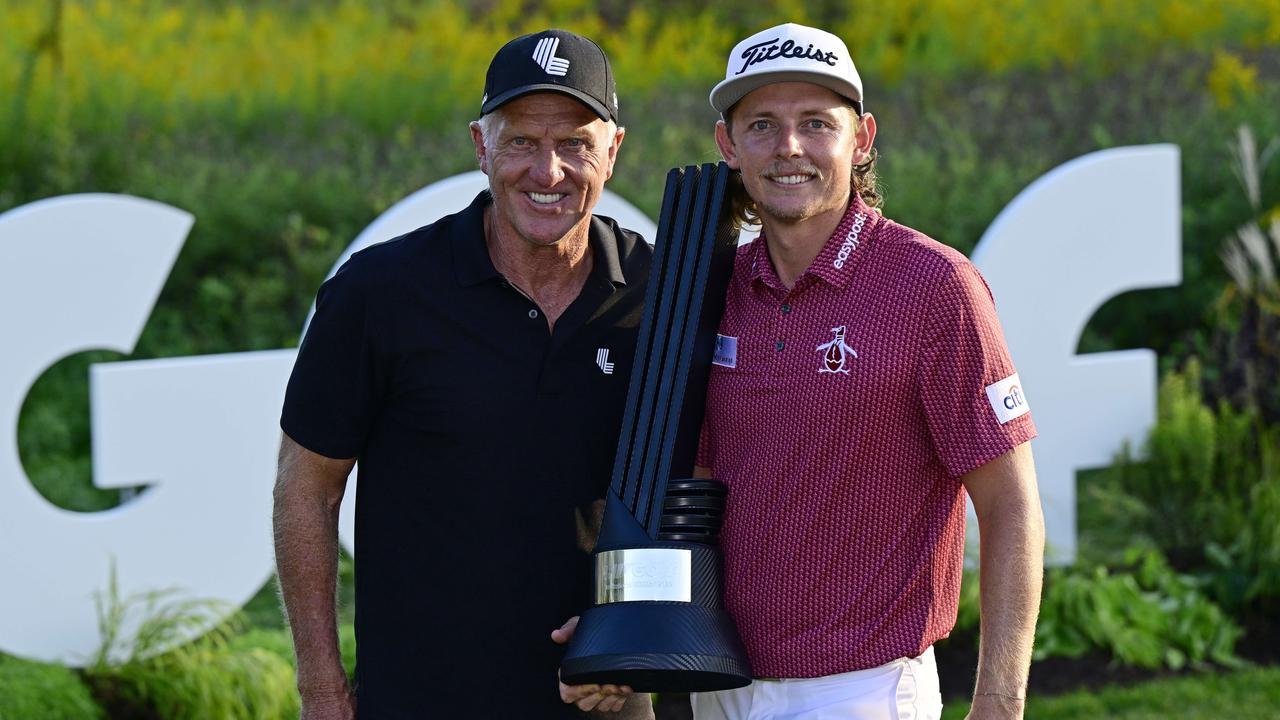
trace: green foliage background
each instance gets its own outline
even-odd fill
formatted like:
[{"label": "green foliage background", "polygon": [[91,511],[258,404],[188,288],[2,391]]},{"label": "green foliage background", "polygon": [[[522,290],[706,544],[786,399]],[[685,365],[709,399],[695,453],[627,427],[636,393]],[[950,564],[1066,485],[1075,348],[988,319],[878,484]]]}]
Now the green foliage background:
[{"label": "green foliage background", "polygon": [[[1231,285],[1219,256],[1223,240],[1250,221],[1264,225],[1280,220],[1280,162],[1261,172],[1256,203],[1242,193],[1230,149],[1239,125],[1250,125],[1263,144],[1280,134],[1280,0],[1083,0],[1079,2],[948,0],[856,1],[684,2],[446,0],[198,2],[194,0],[0,0],[0,212],[43,198],[79,192],[121,192],[165,202],[193,213],[197,221],[132,358],[170,357],[294,346],[317,286],[341,252],[381,211],[430,182],[475,168],[467,124],[477,112],[485,68],[494,51],[513,35],[555,25],[597,39],[613,60],[627,135],[611,188],[656,218],[665,172],[671,166],[717,160],[707,93],[723,72],[725,55],[739,37],[779,22],[796,21],[828,27],[847,40],[867,87],[867,109],[877,115],[887,214],[967,252],[1013,196],[1046,171],[1087,152],[1123,145],[1175,142],[1182,152],[1183,285],[1116,297],[1098,312],[1080,340],[1081,351],[1151,346],[1169,369],[1221,346],[1222,329],[1239,321],[1220,301]],[[1120,507],[1147,508],[1151,547],[1160,547],[1160,532],[1197,532],[1187,547],[1164,547],[1179,570],[1205,570],[1195,578],[1173,572],[1152,554],[1131,577],[1088,566],[1050,579],[1051,599],[1080,616],[1040,639],[1075,651],[1100,647],[1154,665],[1229,659],[1233,628],[1201,592],[1231,607],[1277,596],[1274,526],[1233,499],[1218,509],[1199,506],[1165,525],[1159,503],[1180,497],[1193,504],[1219,486],[1250,487],[1239,473],[1265,473],[1257,497],[1275,507],[1275,454],[1258,455],[1256,437],[1275,438],[1252,410],[1204,406],[1198,393],[1176,378],[1161,396],[1167,425],[1152,440],[1159,465],[1123,464],[1105,485]],[[90,486],[87,366],[121,357],[96,351],[64,359],[37,381],[22,410],[18,440],[25,468],[43,495],[65,508],[90,511],[114,506],[119,494]],[[260,629],[222,643],[242,659],[203,663],[235,675],[264,662],[261,647],[287,657],[288,640],[276,629]],[[1124,648],[1078,631],[1128,604],[1145,635]],[[0,687],[18,677],[31,688],[75,677],[0,657]],[[279,625],[273,593],[269,587],[246,610],[256,626]],[[1143,608],[1173,602],[1187,607],[1195,627],[1175,627]],[[1185,497],[1161,493],[1163,471],[1188,471]],[[1219,446],[1198,447],[1196,426],[1220,433]],[[1253,528],[1247,543],[1230,536],[1236,520]],[[141,689],[153,667],[137,666],[132,675]],[[1222,375],[1212,363],[1203,370],[1208,383]],[[971,604],[960,624],[978,621]]]},{"label": "green foliage background", "polygon": [[[611,188],[655,217],[667,168],[716,159],[708,95],[736,38],[783,19],[825,24],[847,37],[867,86],[867,108],[877,115],[888,214],[968,252],[994,217],[1027,183],[1066,160],[1109,146],[1177,142],[1183,152],[1184,285],[1123,296],[1104,306],[1081,339],[1083,350],[1151,346],[1171,357],[1195,347],[1210,325],[1206,310],[1227,281],[1217,254],[1224,235],[1259,214],[1239,192],[1228,149],[1237,124],[1249,123],[1263,140],[1279,135],[1280,0],[1203,0],[988,4],[970,0],[916,0],[898,3],[768,2],[743,10],[726,2],[647,4],[566,0],[536,5],[518,2],[197,2],[146,0],[115,2],[3,0],[0,48],[0,158],[0,211],[45,197],[88,191],[129,193],[192,211],[198,219],[133,357],[162,357],[294,346],[315,289],[341,250],[379,213],[417,188],[475,166],[466,123],[475,116],[487,61],[506,38],[548,26],[567,27],[596,37],[614,60],[627,138]],[[67,359],[41,378],[23,410],[19,440],[26,469],[45,495],[71,509],[99,510],[117,499],[89,486],[86,366],[113,357],[103,353]],[[1280,189],[1280,163],[1262,177],[1264,212],[1273,211]]]}]

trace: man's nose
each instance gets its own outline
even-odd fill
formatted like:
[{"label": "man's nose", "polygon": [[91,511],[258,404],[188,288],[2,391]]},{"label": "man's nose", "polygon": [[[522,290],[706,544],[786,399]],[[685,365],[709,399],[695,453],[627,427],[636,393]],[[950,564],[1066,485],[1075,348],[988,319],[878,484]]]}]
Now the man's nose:
[{"label": "man's nose", "polygon": [[545,148],[540,150],[535,157],[530,172],[531,178],[543,187],[551,188],[563,180],[565,176],[563,164],[554,148]]},{"label": "man's nose", "polygon": [[777,138],[777,145],[775,151],[779,157],[798,157],[803,155],[803,148],[797,128],[791,127],[784,127],[779,132]]}]

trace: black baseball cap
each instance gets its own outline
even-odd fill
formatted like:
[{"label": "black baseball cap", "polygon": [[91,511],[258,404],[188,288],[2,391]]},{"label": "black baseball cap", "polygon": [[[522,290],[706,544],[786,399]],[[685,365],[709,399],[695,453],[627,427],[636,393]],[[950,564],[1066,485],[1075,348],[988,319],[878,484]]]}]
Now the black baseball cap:
[{"label": "black baseball cap", "polygon": [[550,29],[512,39],[496,53],[488,69],[480,115],[485,115],[510,101],[527,94],[538,92],[557,92],[569,95],[585,104],[602,119],[617,121],[618,109],[615,84],[609,62],[602,49],[590,39],[565,30]]}]

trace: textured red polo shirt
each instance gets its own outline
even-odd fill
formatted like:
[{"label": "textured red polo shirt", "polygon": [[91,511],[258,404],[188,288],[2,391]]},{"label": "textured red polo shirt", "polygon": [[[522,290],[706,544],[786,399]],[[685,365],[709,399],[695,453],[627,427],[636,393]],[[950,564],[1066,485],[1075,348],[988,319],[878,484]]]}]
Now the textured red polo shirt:
[{"label": "textured red polo shirt", "polygon": [[879,215],[857,198],[825,247],[789,292],[779,281],[762,238],[739,249],[712,369],[699,463],[730,486],[721,545],[725,555],[725,602],[739,629],[758,677],[815,677],[877,666],[901,657],[916,656],[950,632],[956,617],[964,548],[965,502],[960,476],[1036,436],[1004,341],[989,289],[971,263],[960,253]]}]

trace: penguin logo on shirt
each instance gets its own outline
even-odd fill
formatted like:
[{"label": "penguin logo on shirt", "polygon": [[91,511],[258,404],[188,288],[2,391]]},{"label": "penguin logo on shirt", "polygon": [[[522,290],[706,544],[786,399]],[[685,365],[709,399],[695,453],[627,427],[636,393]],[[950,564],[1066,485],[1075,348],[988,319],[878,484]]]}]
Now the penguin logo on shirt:
[{"label": "penguin logo on shirt", "polygon": [[835,338],[828,342],[817,346],[816,351],[822,352],[822,361],[818,370],[819,374],[824,373],[838,373],[849,374],[849,370],[845,366],[848,357],[858,358],[857,351],[845,343],[846,326],[840,326],[832,329]]}]

